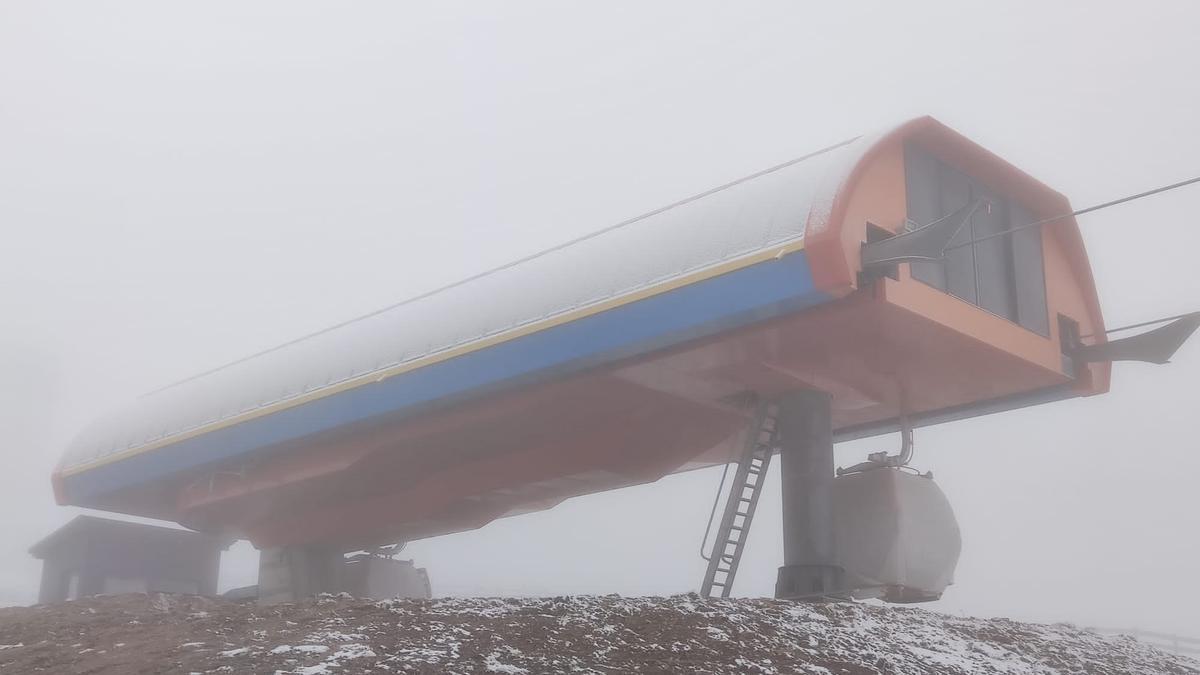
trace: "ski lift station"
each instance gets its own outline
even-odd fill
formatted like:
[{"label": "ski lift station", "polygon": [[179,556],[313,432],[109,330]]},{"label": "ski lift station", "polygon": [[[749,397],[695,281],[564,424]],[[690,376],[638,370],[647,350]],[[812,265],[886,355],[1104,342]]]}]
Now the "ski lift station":
[{"label": "ski lift station", "polygon": [[[960,543],[953,512],[932,479],[905,468],[914,428],[1109,390],[1111,360],[1165,361],[1197,323],[1195,316],[1126,340],[1109,341],[1081,235],[1066,197],[931,118],[919,118],[885,131],[838,144],[411,300],[160,389],[92,425],[67,449],[51,481],[59,503],[174,521],[199,531],[244,538],[293,562],[271,568],[297,595],[326,589],[328,574],[311,574],[350,552],[480,527],[494,519],[549,508],[573,496],[653,481],[674,472],[733,462],[725,506],[713,531],[713,552],[702,590],[728,596],[769,462],[781,461],[784,551],[776,593],[783,598],[873,596],[901,602],[935,599],[951,581]],[[855,467],[834,469],[834,442],[896,433],[898,454],[882,453]]]}]

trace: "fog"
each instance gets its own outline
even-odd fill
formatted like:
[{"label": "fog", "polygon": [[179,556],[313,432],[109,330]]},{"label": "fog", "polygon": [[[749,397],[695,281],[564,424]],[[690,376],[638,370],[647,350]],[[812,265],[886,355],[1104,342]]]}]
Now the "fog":
[{"label": "fog", "polygon": [[[9,0],[0,4],[0,235],[0,604],[34,601],[40,568],[26,548],[80,511],[54,505],[48,475],[74,432],[108,408],[148,390],[829,144],[912,116],[930,113],[1068,196],[1077,208],[1200,174],[1198,4],[1189,2],[1099,3],[592,3],[44,2]],[[1169,366],[1116,364],[1111,393],[918,430],[915,466],[933,470],[956,510],[965,539],[956,582],[932,610],[1200,634],[1199,444],[1195,437],[1200,348],[1189,343]],[[705,566],[696,553],[720,473],[712,469],[669,477],[653,484],[571,500],[549,511],[502,520],[475,531],[413,543],[404,554],[429,569],[436,594],[678,593],[697,589]],[[1113,326],[1199,308],[1197,186],[1080,218],[1107,321]],[[770,596],[782,555],[777,477],[770,479],[734,594]],[[223,587],[254,582],[255,552],[242,543],[225,556]],[[838,446],[841,465],[898,444],[893,436]]]}]

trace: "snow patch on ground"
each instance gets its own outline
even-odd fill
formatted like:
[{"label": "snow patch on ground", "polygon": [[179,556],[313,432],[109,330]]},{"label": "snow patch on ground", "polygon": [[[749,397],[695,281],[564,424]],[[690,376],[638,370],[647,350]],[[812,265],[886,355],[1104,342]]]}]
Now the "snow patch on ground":
[{"label": "snow patch on ground", "polygon": [[510,675],[520,675],[530,672],[526,669],[515,665],[504,663],[500,661],[501,655],[499,652],[492,652],[485,659],[484,664],[488,672],[503,673]]},{"label": "snow patch on ground", "polygon": [[[153,672],[164,667],[174,672],[256,672],[307,675],[341,675],[372,672],[522,675],[647,672],[703,674],[804,675],[1123,675],[1127,674],[1200,675],[1200,662],[1164,653],[1126,637],[1105,637],[1075,627],[953,617],[911,608],[848,603],[803,604],[767,599],[702,599],[694,594],[670,597],[575,596],[550,598],[475,598],[370,602],[335,596],[272,607],[181,596],[110,596],[60,605],[0,610],[0,672]],[[165,658],[161,645],[179,645]]]}]

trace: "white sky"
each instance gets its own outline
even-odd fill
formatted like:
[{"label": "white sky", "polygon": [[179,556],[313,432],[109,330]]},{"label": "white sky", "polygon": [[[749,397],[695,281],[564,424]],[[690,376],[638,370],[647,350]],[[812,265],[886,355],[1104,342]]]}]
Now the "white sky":
[{"label": "white sky", "polygon": [[[1067,194],[1078,207],[1200,174],[1198,3],[1180,2],[713,3],[57,2],[0,1],[0,472],[0,602],[25,602],[35,596],[39,565],[25,554],[27,546],[75,513],[53,505],[47,477],[66,439],[108,406],[170,381],[828,144],[918,114],[932,114]],[[956,508],[966,541],[957,583],[933,609],[1200,634],[1200,452],[1194,433],[1200,349],[1189,344],[1171,366],[1118,365],[1111,394],[918,431],[918,467],[932,469]],[[438,591],[459,593],[680,592],[697,588],[704,566],[695,553],[719,476],[711,470],[572,501],[554,510],[411,546]],[[1200,187],[1081,218],[1107,318],[1115,325],[1200,307],[1195,258]],[[738,581],[739,594],[770,595],[781,556],[777,482],[771,482]],[[228,557],[225,585],[253,581],[253,552],[240,548]],[[838,448],[843,465],[896,442],[883,438]]]}]

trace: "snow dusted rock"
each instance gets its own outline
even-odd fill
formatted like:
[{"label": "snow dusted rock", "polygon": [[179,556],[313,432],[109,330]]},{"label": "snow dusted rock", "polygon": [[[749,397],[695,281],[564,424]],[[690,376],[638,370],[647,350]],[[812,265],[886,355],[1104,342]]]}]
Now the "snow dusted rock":
[{"label": "snow dusted rock", "polygon": [[1200,663],[1164,653],[1128,638],[1103,637],[1071,626],[957,618],[914,609],[852,604],[801,604],[771,600],[702,600],[696,596],[633,598],[584,596],[532,599],[490,598],[369,602],[334,596],[315,601],[264,608],[242,603],[173,596],[167,604],[159,596],[130,595],[94,598],[54,605],[0,610],[0,673],[113,673],[204,672],[330,674],[374,672],[542,674],[547,673],[802,673],[826,675],[909,674],[1101,675],[1118,674],[1200,674]]}]

